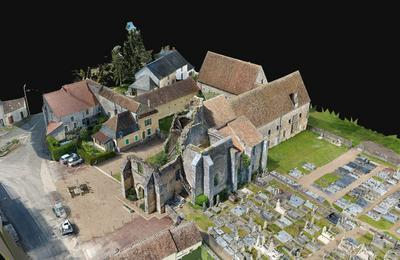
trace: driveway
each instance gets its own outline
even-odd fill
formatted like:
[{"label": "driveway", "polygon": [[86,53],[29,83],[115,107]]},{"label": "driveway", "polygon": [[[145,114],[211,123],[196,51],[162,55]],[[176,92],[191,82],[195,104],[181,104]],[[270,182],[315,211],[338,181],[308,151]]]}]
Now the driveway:
[{"label": "driveway", "polygon": [[63,259],[80,258],[83,256],[81,251],[75,247],[76,243],[73,237],[63,238],[59,236],[58,228],[60,220],[55,217],[51,209],[53,203],[53,199],[56,193],[52,184],[51,178],[46,170],[46,160],[48,157],[44,144],[44,137],[45,127],[42,114],[35,114],[26,123],[19,127],[15,127],[5,134],[1,136],[0,143],[4,143],[15,138],[20,139],[21,145],[15,150],[4,157],[0,158],[0,206],[9,220],[13,225],[19,235],[21,244],[24,249],[32,259]]}]

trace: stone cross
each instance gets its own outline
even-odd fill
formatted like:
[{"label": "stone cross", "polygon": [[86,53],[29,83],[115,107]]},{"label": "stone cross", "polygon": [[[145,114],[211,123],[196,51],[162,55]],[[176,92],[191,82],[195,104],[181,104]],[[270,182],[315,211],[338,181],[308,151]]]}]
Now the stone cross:
[{"label": "stone cross", "polygon": [[258,232],[261,232],[262,228],[261,225],[257,225],[258,229]]},{"label": "stone cross", "polygon": [[248,207],[246,207],[246,214],[250,214],[249,213],[250,208]]},{"label": "stone cross", "polygon": [[327,228],[326,227],[325,225],[322,230],[322,233],[326,233]]},{"label": "stone cross", "polygon": [[305,223],[304,229],[308,229],[309,228],[309,224],[308,219]]},{"label": "stone cross", "polygon": [[273,239],[270,239],[269,248],[268,246],[268,251],[271,252],[275,249],[275,245],[274,244]]}]

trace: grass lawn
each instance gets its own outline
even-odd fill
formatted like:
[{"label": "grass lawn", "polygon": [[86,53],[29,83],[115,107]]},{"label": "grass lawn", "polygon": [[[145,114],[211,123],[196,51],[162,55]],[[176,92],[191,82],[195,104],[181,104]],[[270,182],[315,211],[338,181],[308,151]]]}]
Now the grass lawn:
[{"label": "grass lawn", "polygon": [[309,162],[314,164],[318,167],[324,165],[348,150],[344,147],[338,147],[324,140],[317,139],[318,135],[310,131],[303,131],[295,136],[270,149],[268,153],[268,170],[275,170],[281,173],[287,173],[292,169],[296,167],[303,172],[307,173],[302,167],[302,163]]},{"label": "grass lawn", "polygon": [[314,127],[324,129],[337,135],[351,140],[353,143],[353,145],[358,145],[360,142],[369,140],[383,145],[384,146],[391,149],[396,152],[400,154],[400,139],[395,136],[386,136],[358,125],[355,123],[348,120],[343,120],[333,113],[331,113],[328,111],[321,112],[315,111],[310,111],[309,119],[308,124]]},{"label": "grass lawn", "polygon": [[209,254],[207,250],[204,246],[200,246],[200,247],[190,253],[182,258],[182,260],[213,260],[213,257]]},{"label": "grass lawn", "polygon": [[81,146],[85,151],[87,153],[93,156],[96,156],[101,154],[105,152],[103,151],[102,151],[93,146],[94,145],[90,142],[88,142],[82,141]]},{"label": "grass lawn", "polygon": [[394,224],[384,219],[380,219],[379,221],[376,221],[372,219],[366,215],[363,215],[359,217],[360,220],[367,223],[376,228],[382,230],[386,230],[390,229],[393,225]]},{"label": "grass lawn", "polygon": [[147,161],[147,162],[156,167],[160,167],[167,163],[168,162],[168,158],[167,154],[163,151],[160,152],[152,156],[145,160]]},{"label": "grass lawn", "polygon": [[384,180],[378,176],[373,176],[372,178],[380,182],[384,182]]},{"label": "grass lawn", "polygon": [[336,173],[328,173],[326,174],[315,181],[314,183],[320,186],[321,187],[325,188],[339,179],[340,179],[340,176]]},{"label": "grass lawn", "polygon": [[224,227],[221,227],[221,230],[225,232],[227,234],[231,234],[232,233],[231,229],[226,226],[222,226]]},{"label": "grass lawn", "polygon": [[369,232],[367,232],[367,233],[363,235],[358,238],[357,237],[357,241],[361,244],[365,244],[367,245],[371,243],[373,239],[373,234]]},{"label": "grass lawn", "polygon": [[244,237],[249,233],[246,231],[246,230],[238,228],[238,233],[239,237],[243,238]]},{"label": "grass lawn", "polygon": [[120,86],[112,88],[112,90],[120,94],[125,95],[125,93],[128,89],[128,86]]},{"label": "grass lawn", "polygon": [[333,208],[335,208],[338,212],[342,212],[344,210],[338,206],[339,205],[333,204],[332,203]]},{"label": "grass lawn", "polygon": [[347,194],[343,196],[343,198],[350,202],[355,203],[357,201],[357,197],[356,199],[355,197],[348,194]]},{"label": "grass lawn", "polygon": [[185,215],[187,220],[190,221],[194,221],[201,230],[206,231],[208,230],[208,227],[214,226],[213,222],[207,217],[204,215],[201,209],[196,209],[192,207],[187,203],[183,206],[182,210]]},{"label": "grass lawn", "polygon": [[169,133],[173,118],[174,115],[170,115],[172,116],[165,117],[159,120],[159,127],[162,132],[167,134]]}]

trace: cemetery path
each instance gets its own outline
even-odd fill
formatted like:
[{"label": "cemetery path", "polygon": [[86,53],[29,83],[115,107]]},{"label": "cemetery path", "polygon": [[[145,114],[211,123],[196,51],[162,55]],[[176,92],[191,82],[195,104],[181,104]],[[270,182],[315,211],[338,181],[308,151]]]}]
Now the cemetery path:
[{"label": "cemetery path", "polygon": [[[376,200],[365,208],[361,214],[365,214],[366,213],[372,209],[380,203],[389,196],[396,192],[400,190],[400,182],[390,188],[389,191],[378,199]],[[398,225],[396,226],[400,227],[400,223],[397,223],[395,226]]]},{"label": "cemetery path", "polygon": [[343,154],[338,157],[332,161],[316,169],[315,170],[299,179],[298,183],[306,187],[308,187],[312,185],[315,181],[324,175],[328,173],[330,173],[337,169],[337,168],[346,164],[356,158],[356,156],[361,152],[355,149],[350,149],[350,150]]},{"label": "cemetery path", "polygon": [[347,237],[351,237],[355,238],[362,235],[366,233],[367,231],[359,227],[358,227],[354,229],[337,235],[334,240],[331,241],[327,244],[323,246],[313,255],[307,258],[310,259],[319,259],[317,260],[323,259],[324,254],[328,252],[330,252],[336,249],[337,249],[338,246],[342,238]]}]

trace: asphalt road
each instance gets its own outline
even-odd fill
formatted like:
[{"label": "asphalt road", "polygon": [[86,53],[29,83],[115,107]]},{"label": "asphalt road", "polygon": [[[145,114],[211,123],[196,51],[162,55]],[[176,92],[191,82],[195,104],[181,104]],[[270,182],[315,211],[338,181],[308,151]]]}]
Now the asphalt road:
[{"label": "asphalt road", "polygon": [[56,218],[53,213],[51,207],[54,201],[55,191],[50,180],[51,176],[45,175],[48,156],[44,144],[44,139],[45,127],[42,114],[37,114],[32,116],[28,122],[21,126],[13,128],[9,133],[3,134],[0,138],[0,145],[14,138],[20,139],[21,145],[15,150],[4,157],[0,158],[0,206],[8,219],[13,225],[19,236],[21,245],[31,258],[36,259],[79,259],[83,258],[81,252],[76,244],[76,238],[72,237],[63,237],[59,234],[58,229],[61,220]]}]

